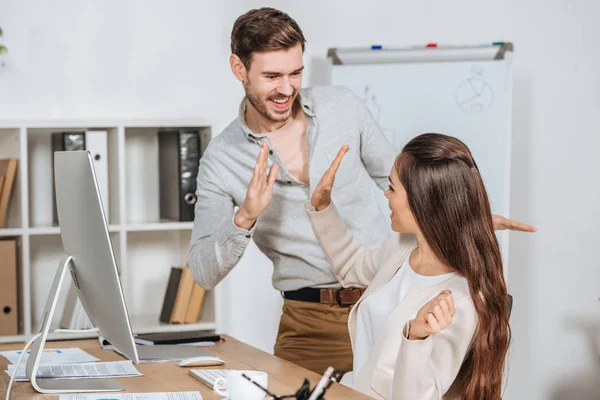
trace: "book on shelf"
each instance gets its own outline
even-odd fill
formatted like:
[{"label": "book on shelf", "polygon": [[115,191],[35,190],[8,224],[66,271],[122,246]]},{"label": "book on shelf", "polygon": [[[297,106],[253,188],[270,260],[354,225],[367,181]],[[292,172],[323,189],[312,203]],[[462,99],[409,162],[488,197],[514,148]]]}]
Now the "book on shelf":
[{"label": "book on shelf", "polygon": [[2,179],[2,183],[0,186],[0,228],[5,228],[11,196],[16,178],[18,162],[18,160],[13,158],[5,159],[0,160],[0,176]]},{"label": "book on shelf", "polygon": [[195,282],[195,279],[194,282],[190,300],[185,314],[184,323],[193,323],[197,321],[200,315],[203,302],[206,291]]},{"label": "book on shelf", "polygon": [[177,324],[192,323],[197,322],[200,316],[206,291],[198,285],[193,276],[190,269],[186,266],[172,266],[166,289],[163,305],[159,319],[163,323]]}]

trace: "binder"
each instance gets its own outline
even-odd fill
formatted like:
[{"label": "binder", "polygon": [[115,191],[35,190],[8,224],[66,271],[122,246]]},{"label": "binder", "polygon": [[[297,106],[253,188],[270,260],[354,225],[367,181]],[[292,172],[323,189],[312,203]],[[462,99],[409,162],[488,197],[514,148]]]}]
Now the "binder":
[{"label": "binder", "polygon": [[[52,162],[53,180],[54,178],[54,153],[57,151],[78,151],[85,150],[85,132],[75,131],[77,132],[54,132],[51,136],[52,158]],[[55,186],[53,183],[53,223],[58,226],[58,218],[56,202],[56,197]]]},{"label": "binder", "polygon": [[161,220],[180,221],[193,221],[196,199],[196,181],[201,153],[200,134],[198,129],[185,128],[183,129],[159,129],[158,133],[159,151],[159,207]]},{"label": "binder", "polygon": [[[52,153],[52,159],[54,164],[54,152],[59,151],[77,151],[86,150],[90,151],[94,164],[94,168],[100,193],[103,208],[108,222],[109,212],[109,190],[108,157],[107,131],[79,131],[75,132],[56,132],[51,135]],[[54,207],[53,220],[54,224],[58,225],[58,217],[56,208],[55,191],[53,186],[53,209]]]},{"label": "binder", "polygon": [[12,239],[8,240],[0,240],[0,335],[18,335],[19,328],[18,311],[18,291],[17,254],[17,247],[16,240]]},{"label": "binder", "polygon": [[136,335],[135,340],[136,344],[145,345],[156,345],[179,344],[205,342],[217,342],[221,340],[221,335],[216,334],[214,330],[198,330],[194,331],[174,332],[167,332],[144,334]]},{"label": "binder", "polygon": [[200,136],[200,158],[203,156],[210,141],[212,137],[212,135],[210,129],[201,129],[199,134]]},{"label": "binder", "polygon": [[0,161],[0,177],[3,177],[3,183],[0,187],[0,229],[5,226],[12,192],[16,176],[18,163],[18,159],[4,159]]},{"label": "binder", "polygon": [[94,169],[99,189],[103,208],[105,212],[105,216],[108,223],[109,213],[109,186],[108,163],[107,131],[87,131],[85,134],[85,149],[90,151],[93,161]]}]

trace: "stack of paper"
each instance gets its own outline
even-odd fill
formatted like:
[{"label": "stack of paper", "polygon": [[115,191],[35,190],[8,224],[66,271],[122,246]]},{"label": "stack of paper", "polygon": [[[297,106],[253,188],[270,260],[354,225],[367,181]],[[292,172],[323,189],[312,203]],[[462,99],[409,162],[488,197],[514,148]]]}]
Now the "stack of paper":
[{"label": "stack of paper", "polygon": [[58,400],[102,400],[106,399],[117,400],[202,400],[202,396],[199,392],[195,391],[193,392],[169,392],[147,393],[135,393],[113,394],[108,395],[104,394],[90,394],[86,395],[82,394],[66,395],[60,395]]},{"label": "stack of paper", "polygon": [[[99,361],[100,360],[79,348],[66,348],[62,349],[44,349],[40,361],[40,365],[49,364],[63,364],[86,363]],[[23,351],[18,350],[13,351],[6,351],[0,352],[0,355],[4,356],[11,364],[16,364]],[[23,366],[26,364],[29,357],[30,351],[28,350],[21,362]]]},{"label": "stack of paper", "polygon": [[[50,378],[59,379],[103,378],[143,376],[133,365],[131,361],[127,360],[128,361],[67,364],[40,365],[36,377],[40,379]],[[26,365],[22,363],[16,371],[15,381],[26,381]],[[15,372],[15,365],[10,364],[5,372],[12,377]]]}]

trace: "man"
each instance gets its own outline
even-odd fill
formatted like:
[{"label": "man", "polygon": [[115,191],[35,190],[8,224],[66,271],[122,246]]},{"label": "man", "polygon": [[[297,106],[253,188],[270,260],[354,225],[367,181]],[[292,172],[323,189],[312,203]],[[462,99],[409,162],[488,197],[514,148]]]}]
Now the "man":
[{"label": "man", "polygon": [[[273,286],[284,295],[284,306],[275,348],[276,355],[319,373],[331,365],[346,371],[352,370],[352,353],[347,325],[349,309],[360,297],[362,290],[341,288],[314,235],[303,206],[342,145],[348,144],[350,148],[337,174],[334,200],[347,224],[358,240],[367,245],[379,245],[389,235],[388,220],[377,208],[373,182],[384,190],[397,152],[387,139],[359,98],[348,89],[328,87],[301,89],[305,38],[297,23],[285,13],[271,8],[248,11],[237,19],[232,30],[230,63],[233,74],[243,85],[246,95],[239,108],[239,116],[219,135],[212,140],[200,162],[198,177],[196,212],[190,251],[189,264],[198,283],[208,290],[215,286],[237,265],[251,238],[274,265]],[[497,228],[533,229],[516,222],[497,217]]]}]

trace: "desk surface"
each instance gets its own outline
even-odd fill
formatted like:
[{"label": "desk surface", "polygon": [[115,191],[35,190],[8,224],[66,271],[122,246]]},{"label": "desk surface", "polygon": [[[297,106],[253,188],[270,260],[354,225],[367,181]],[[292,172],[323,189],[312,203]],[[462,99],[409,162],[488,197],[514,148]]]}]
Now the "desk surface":
[{"label": "desk surface", "polygon": [[[308,370],[255,348],[228,336],[222,336],[225,340],[218,343],[213,347],[207,347],[206,350],[218,356],[226,362],[222,367],[205,367],[212,368],[255,370],[266,371],[269,375],[268,386],[271,391],[279,395],[293,393],[299,388],[305,377],[309,379],[313,388],[321,377]],[[136,364],[136,368],[145,376],[138,377],[120,378],[116,379],[126,387],[125,392],[132,392],[199,391],[205,400],[224,399],[188,374],[189,367],[180,367],[176,362],[162,363]],[[45,343],[47,348],[55,348],[78,347],[104,361],[115,361],[124,360],[123,357],[111,350],[102,350],[97,339],[87,340],[55,341]],[[36,392],[29,382],[14,382],[10,397],[14,399],[41,399],[56,398],[58,395],[43,395]],[[335,384],[328,390],[326,398],[330,400],[339,399],[356,400],[369,399],[369,397],[339,384]],[[4,399],[9,381],[9,377],[5,372],[8,362],[4,357],[0,356],[0,393]],[[24,344],[0,345],[0,351],[23,349]]]}]

